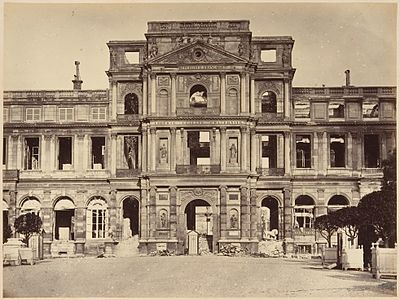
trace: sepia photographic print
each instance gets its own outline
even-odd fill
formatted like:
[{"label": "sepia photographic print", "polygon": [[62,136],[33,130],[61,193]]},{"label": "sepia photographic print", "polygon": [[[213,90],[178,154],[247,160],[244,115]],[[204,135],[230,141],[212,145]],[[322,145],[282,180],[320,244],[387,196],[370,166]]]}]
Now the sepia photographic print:
[{"label": "sepia photographic print", "polygon": [[2,290],[4,298],[183,298],[358,297],[389,298],[397,296],[396,104],[397,2],[284,3],[262,2],[101,2],[83,3],[5,2],[3,8],[2,162],[3,248]]}]

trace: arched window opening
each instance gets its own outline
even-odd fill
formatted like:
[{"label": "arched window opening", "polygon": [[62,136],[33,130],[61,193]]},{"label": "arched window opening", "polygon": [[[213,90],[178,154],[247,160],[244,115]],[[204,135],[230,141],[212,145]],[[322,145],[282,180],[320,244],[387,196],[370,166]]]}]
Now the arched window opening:
[{"label": "arched window opening", "polygon": [[349,202],[346,197],[345,197],[341,195],[334,195],[333,198],[332,196],[328,202],[328,213],[338,210],[347,206],[349,206]]},{"label": "arched window opening", "polygon": [[38,199],[34,197],[28,197],[22,204],[20,214],[26,214],[32,212],[37,213],[40,211],[41,205]]},{"label": "arched window opening", "polygon": [[270,91],[267,91],[262,94],[261,105],[261,112],[264,113],[276,113],[277,111],[276,93]]},{"label": "arched window opening", "polygon": [[228,115],[237,115],[239,112],[239,95],[237,90],[233,88],[232,88],[228,90],[228,93],[226,101],[226,111]]},{"label": "arched window opening", "polygon": [[194,85],[190,90],[190,97],[189,102],[191,107],[207,107],[207,90],[203,85],[197,84],[198,85]]},{"label": "arched window opening", "polygon": [[272,238],[276,239],[279,232],[279,203],[275,198],[271,197],[266,197],[268,198],[263,199],[261,205],[261,215],[262,237],[263,240]]},{"label": "arched window opening", "polygon": [[86,226],[87,238],[92,239],[99,239],[108,237],[108,213],[106,201],[101,197],[95,197],[88,203]]},{"label": "arched window opening", "polygon": [[57,202],[54,207],[55,215],[55,240],[74,240],[75,214],[75,206],[71,199],[64,197],[65,198],[60,198]]},{"label": "arched window opening", "polygon": [[124,113],[127,114],[138,114],[139,112],[139,103],[137,95],[133,93],[130,93],[126,95],[124,101]]},{"label": "arched window opening", "polygon": [[313,228],[314,218],[314,211],[315,205],[314,200],[310,197],[306,195],[301,195],[295,200],[294,225],[295,228],[299,228],[301,232],[305,229],[309,229]]}]

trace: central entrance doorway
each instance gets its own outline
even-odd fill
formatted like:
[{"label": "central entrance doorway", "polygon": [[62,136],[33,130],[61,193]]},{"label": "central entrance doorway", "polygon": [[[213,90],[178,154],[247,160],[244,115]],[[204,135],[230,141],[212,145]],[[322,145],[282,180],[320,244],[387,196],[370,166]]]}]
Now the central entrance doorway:
[{"label": "central entrance doorway", "polygon": [[133,197],[127,197],[123,202],[123,230],[122,234],[124,240],[132,236],[139,235],[139,204],[138,200]]},{"label": "central entrance doorway", "polygon": [[198,253],[209,252],[213,253],[213,223],[212,208],[209,203],[201,199],[191,201],[186,207],[185,210],[186,232],[195,231],[199,234]]}]

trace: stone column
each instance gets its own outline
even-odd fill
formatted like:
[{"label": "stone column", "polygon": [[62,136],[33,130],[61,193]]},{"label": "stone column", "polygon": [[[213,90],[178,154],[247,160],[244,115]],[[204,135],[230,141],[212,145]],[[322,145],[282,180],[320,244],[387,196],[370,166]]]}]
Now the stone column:
[{"label": "stone column", "polygon": [[284,168],[284,139],[282,134],[278,134],[277,137],[277,168],[281,169]]},{"label": "stone column", "polygon": [[246,75],[244,72],[240,74],[241,92],[241,106],[240,104],[241,109],[240,111],[241,113],[245,113],[246,111]]},{"label": "stone column", "polygon": [[250,110],[251,114],[255,114],[255,82],[254,77],[251,77],[250,84]]},{"label": "stone column", "polygon": [[156,76],[153,72],[150,76],[151,78],[151,115],[156,115],[156,80]]},{"label": "stone column", "polygon": [[150,130],[149,143],[149,157],[150,171],[154,172],[155,170],[156,163],[155,159],[156,155],[155,150],[156,150],[155,139],[155,132],[156,132],[155,128],[151,128]]},{"label": "stone column", "polygon": [[175,172],[176,168],[176,156],[177,152],[175,151],[176,149],[176,128],[172,127],[171,129],[170,127],[171,143],[169,151],[170,149],[170,170],[173,172]]},{"label": "stone column", "polygon": [[241,215],[240,221],[241,225],[241,238],[244,239],[248,239],[250,234],[250,219],[249,200],[247,188],[248,187],[242,186],[240,189],[240,193],[241,193],[240,197]]},{"label": "stone column", "polygon": [[116,161],[118,153],[117,152],[117,134],[115,133],[111,133],[111,144],[110,163],[110,167],[111,177],[115,177],[116,176],[116,172],[117,166]]},{"label": "stone column", "polygon": [[24,161],[23,144],[23,139],[21,136],[17,136],[16,143],[17,147],[16,145],[17,152],[16,150],[16,169],[24,170]]},{"label": "stone column", "polygon": [[142,172],[147,172],[148,160],[147,161],[148,149],[148,139],[147,130],[147,126],[143,126],[142,129],[142,141],[141,145],[142,145],[141,149],[139,149],[140,154],[141,152],[142,159],[142,163],[141,168]]},{"label": "stone column", "polygon": [[143,100],[142,107],[142,112],[143,116],[146,116],[148,111],[148,92],[147,88],[148,86],[147,73],[143,73],[143,88],[142,102]]},{"label": "stone column", "polygon": [[345,163],[346,167],[351,169],[353,165],[352,156],[353,156],[352,151],[353,153],[353,141],[351,132],[348,132],[347,135],[347,142],[345,143],[347,150],[346,165]]},{"label": "stone column", "polygon": [[44,135],[43,138],[44,144],[43,142],[42,151],[42,161],[41,159],[42,170],[47,173],[53,171],[53,164],[51,158],[51,152],[50,145],[52,137],[51,135]]},{"label": "stone column", "polygon": [[226,239],[227,237],[227,187],[225,186],[220,186],[220,223],[221,237],[222,239]]},{"label": "stone column", "polygon": [[8,150],[7,152],[8,156],[7,163],[8,169],[16,169],[16,156],[15,158],[16,152],[16,142],[17,136],[14,136],[10,135],[9,137]]},{"label": "stone column", "polygon": [[251,128],[250,130],[251,146],[251,154],[250,158],[251,168],[251,173],[256,173],[256,151],[257,145],[256,134],[256,130],[255,128]]},{"label": "stone column", "polygon": [[[327,173],[328,166],[330,166],[330,154],[328,157],[328,154],[330,150],[330,146],[328,142],[327,132],[324,131],[320,136],[322,147],[322,156],[317,158],[319,160],[320,158],[322,165],[322,174],[326,175]],[[329,160],[329,165],[328,162],[328,158]]]},{"label": "stone column", "polygon": [[176,115],[176,73],[171,73],[171,115]]},{"label": "stone column", "polygon": [[110,193],[110,200],[108,204],[109,205],[108,210],[109,208],[109,221],[108,223],[110,236],[108,237],[117,237],[117,225],[119,222],[117,209],[118,211],[117,198],[117,190],[111,190]]},{"label": "stone column", "polygon": [[170,187],[170,237],[174,239],[176,239],[177,235],[177,208],[176,203],[177,199],[177,189],[175,186],[171,186],[173,187]]},{"label": "stone column", "polygon": [[10,190],[9,193],[10,200],[9,204],[8,215],[8,220],[10,225],[13,230],[13,234],[12,237],[16,238],[16,233],[14,227],[15,220],[17,216],[16,214],[17,214],[16,206],[17,206],[16,200],[17,196],[17,191],[13,190]]},{"label": "stone column", "polygon": [[150,194],[149,213],[149,228],[150,238],[154,239],[156,236],[156,189],[155,187],[151,187],[150,190]]},{"label": "stone column", "polygon": [[352,134],[353,138],[353,144],[354,148],[353,153],[353,170],[357,170],[360,171],[363,165],[362,140],[361,134],[357,132],[353,132]]},{"label": "stone column", "polygon": [[285,119],[289,119],[291,115],[290,108],[290,83],[289,79],[285,79],[284,82],[284,113]]},{"label": "stone column", "polygon": [[142,184],[141,191],[140,212],[140,230],[141,234],[140,235],[140,239],[147,239],[149,236],[149,230],[148,226],[149,222],[148,217],[148,202],[147,204],[148,193],[147,189],[146,184]]},{"label": "stone column", "polygon": [[292,253],[293,251],[293,240],[292,221],[292,212],[293,208],[291,202],[291,195],[290,197],[291,192],[290,189],[285,188],[283,191],[284,207],[284,237],[286,248],[286,253]]},{"label": "stone column", "polygon": [[247,170],[247,133],[248,135],[247,129],[249,128],[245,127],[241,127],[241,171],[244,172]]},{"label": "stone column", "polygon": [[82,157],[82,162],[84,173],[88,168],[89,170],[90,155],[89,142],[90,138],[88,134],[85,134],[83,144],[83,149],[81,153]]},{"label": "stone column", "polygon": [[221,127],[220,129],[221,135],[221,143],[220,147],[221,151],[220,156],[221,168],[221,172],[225,172],[226,170],[226,147],[227,143],[226,136],[226,129],[225,127]]},{"label": "stone column", "polygon": [[250,191],[250,238],[253,239],[257,239],[257,201],[256,190],[255,188],[251,188]]},{"label": "stone column", "polygon": [[181,145],[181,151],[180,153],[182,154],[181,159],[181,165],[185,165],[186,163],[186,157],[187,147],[185,137],[184,127],[180,129]]},{"label": "stone column", "polygon": [[181,165],[183,164],[182,161],[183,150],[182,149],[181,134],[181,130],[179,129],[177,130],[176,131],[176,150],[175,148],[176,154],[176,163],[177,165]]},{"label": "stone column", "polygon": [[[284,132],[285,144],[285,175],[289,175],[291,174],[291,170],[295,165],[295,157],[292,161],[291,158],[291,137],[290,132]],[[293,152],[295,152],[295,149],[293,149]]]},{"label": "stone column", "polygon": [[226,113],[226,101],[225,97],[226,93],[226,73],[220,73],[220,95],[221,101],[220,105],[221,115],[225,115]]},{"label": "stone column", "polygon": [[114,121],[117,119],[117,82],[113,81],[110,82],[111,86],[111,120]]},{"label": "stone column", "polygon": [[318,172],[318,166],[320,162],[319,163],[318,156],[318,133],[316,132],[314,132],[312,137],[312,141],[311,158],[311,168]]},{"label": "stone column", "polygon": [[210,135],[210,163],[211,165],[215,165],[216,163],[216,128],[212,128]]}]

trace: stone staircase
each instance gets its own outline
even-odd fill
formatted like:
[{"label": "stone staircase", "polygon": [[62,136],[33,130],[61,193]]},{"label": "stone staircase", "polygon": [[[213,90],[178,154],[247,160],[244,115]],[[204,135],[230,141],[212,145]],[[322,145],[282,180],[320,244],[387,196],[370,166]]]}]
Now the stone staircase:
[{"label": "stone staircase", "polygon": [[120,241],[116,246],[115,249],[115,256],[118,257],[130,257],[139,256],[139,251],[138,247],[139,243],[139,239],[138,234],[134,236],[129,238],[125,240]]}]

